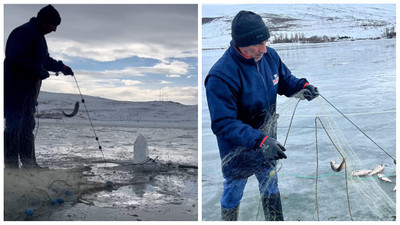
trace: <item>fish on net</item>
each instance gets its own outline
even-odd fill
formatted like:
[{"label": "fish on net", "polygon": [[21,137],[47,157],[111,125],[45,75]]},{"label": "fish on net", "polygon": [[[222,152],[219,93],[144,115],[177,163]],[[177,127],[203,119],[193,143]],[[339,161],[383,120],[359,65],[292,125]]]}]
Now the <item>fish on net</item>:
[{"label": "fish on net", "polygon": [[[363,177],[359,176],[354,176],[354,172],[365,168],[374,169],[375,165],[370,165],[370,160],[363,160],[367,157],[362,152],[354,150],[348,139],[348,134],[343,134],[342,129],[349,130],[354,133],[358,132],[350,127],[338,126],[344,123],[342,118],[323,98],[319,97],[313,101],[299,104],[299,98],[290,98],[278,104],[276,113],[269,113],[269,119],[259,129],[266,135],[276,132],[276,126],[281,127],[279,141],[285,136],[284,144],[303,141],[301,140],[291,140],[290,128],[298,126],[297,133],[306,120],[310,124],[315,124],[315,128],[307,127],[308,131],[314,128],[315,132],[309,132],[309,136],[314,136],[314,156],[309,158],[309,162],[304,163],[302,171],[307,170],[316,172],[307,175],[296,175],[296,177],[306,179],[296,179],[296,185],[308,185],[309,189],[315,192],[313,206],[309,206],[309,200],[302,207],[309,209],[315,215],[304,220],[351,220],[395,220],[396,210],[395,198],[388,196],[387,183],[383,183],[380,179],[385,178],[392,175],[385,175],[367,174]],[[277,162],[265,178],[267,184],[263,187],[268,187],[273,177],[277,175],[282,167],[285,167],[286,161],[282,160]],[[314,108],[311,115],[306,111],[309,109],[303,109],[303,115],[295,116],[297,106],[303,104],[313,104]],[[223,165],[245,150],[244,146],[237,148],[221,160]],[[255,220],[265,220],[264,216],[261,198],[266,196],[261,195]],[[283,213],[293,208],[283,204]],[[310,179],[316,181],[310,186]],[[327,203],[333,198],[335,203]],[[375,155],[379,155],[379,151],[374,151]],[[265,193],[265,190],[260,190],[260,193]],[[327,162],[322,165],[320,161]],[[373,143],[369,148],[374,148]],[[293,150],[287,147],[289,152]],[[301,120],[300,124],[295,122]],[[302,220],[300,215],[298,220]],[[320,158],[317,157],[320,152]]]},{"label": "fish on net", "polygon": [[[383,188],[385,184],[382,184],[379,180],[374,177],[375,173],[370,173],[366,175],[367,177],[363,178],[359,176],[354,176],[354,172],[359,170],[371,168],[373,169],[376,165],[370,165],[367,160],[363,160],[368,156],[364,153],[353,149],[346,136],[338,124],[337,119],[333,116],[334,112],[329,110],[329,106],[322,98],[317,98],[316,104],[318,104],[320,111],[320,115],[318,116],[325,125],[327,132],[331,137],[333,142],[337,147],[341,154],[338,158],[346,161],[345,181],[348,182],[348,188],[342,191],[348,192],[349,196],[347,207],[349,209],[348,218],[352,220],[365,220],[362,215],[367,211],[374,220],[391,220],[396,214],[396,210],[395,199],[390,198]],[[323,198],[322,192],[317,198]],[[376,157],[380,152],[375,151]],[[371,145],[371,149],[376,146]]]}]

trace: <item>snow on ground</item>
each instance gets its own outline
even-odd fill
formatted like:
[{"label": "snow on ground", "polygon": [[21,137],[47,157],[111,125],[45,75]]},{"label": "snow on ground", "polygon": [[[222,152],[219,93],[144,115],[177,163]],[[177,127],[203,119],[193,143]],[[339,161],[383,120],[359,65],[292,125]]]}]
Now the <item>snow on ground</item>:
[{"label": "snow on ground", "polygon": [[302,33],[307,37],[315,36],[341,37],[345,36],[358,39],[361,38],[372,38],[381,37],[386,28],[396,27],[395,23],[396,19],[396,8],[394,4],[379,5],[365,4],[333,4],[335,5],[323,4],[314,5],[308,4],[287,4],[283,5],[277,4],[266,4],[262,5],[229,5],[229,7],[222,5],[203,5],[202,15],[203,19],[207,17],[209,22],[202,25],[202,49],[215,48],[226,48],[231,40],[230,32],[231,22],[235,15],[241,10],[250,10],[261,15],[271,31],[271,40],[278,34],[288,34],[289,39],[291,34]]},{"label": "snow on ground", "polygon": [[[155,127],[197,128],[197,105],[184,105],[179,103],[168,101],[134,102],[119,101],[97,97],[87,96],[83,96],[91,118],[95,124],[104,124],[116,126]],[[39,118],[43,121],[62,123],[89,123],[88,117],[83,103],[82,105],[80,94],[64,94],[45,92],[41,91],[38,101]],[[72,118],[68,118],[62,115],[62,110],[68,114],[72,112],[76,101],[80,101],[80,108],[78,114]]]}]

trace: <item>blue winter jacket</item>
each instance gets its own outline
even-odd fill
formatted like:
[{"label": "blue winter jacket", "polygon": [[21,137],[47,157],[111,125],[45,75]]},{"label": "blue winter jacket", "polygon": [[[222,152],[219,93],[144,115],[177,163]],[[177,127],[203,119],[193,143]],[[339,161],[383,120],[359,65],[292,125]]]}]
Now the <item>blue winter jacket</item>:
[{"label": "blue winter jacket", "polygon": [[255,63],[254,58],[247,58],[239,52],[231,41],[230,47],[211,69],[205,80],[205,84],[208,104],[211,118],[211,127],[213,132],[217,137],[222,163],[222,169],[224,176],[233,179],[241,179],[249,177],[260,169],[264,163],[268,163],[258,147],[265,136],[276,138],[276,127],[271,129],[262,129],[263,125],[268,124],[276,125],[276,102],[277,94],[284,95],[288,97],[303,89],[308,80],[304,79],[299,79],[292,75],[290,71],[282,61],[277,53],[274,49],[267,47],[267,51],[259,61]]}]

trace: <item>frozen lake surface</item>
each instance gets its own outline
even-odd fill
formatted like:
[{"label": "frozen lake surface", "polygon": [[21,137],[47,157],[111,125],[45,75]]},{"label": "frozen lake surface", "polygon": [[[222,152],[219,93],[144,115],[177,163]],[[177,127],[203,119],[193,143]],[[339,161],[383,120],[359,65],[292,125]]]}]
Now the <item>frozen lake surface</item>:
[{"label": "frozen lake surface", "polygon": [[[82,100],[80,95],[41,92],[38,100],[39,104],[36,122],[36,157],[40,166],[49,168],[49,170],[5,170],[5,176],[5,220],[129,220],[163,221],[186,220],[197,220],[198,208],[198,152],[197,105],[186,105],[169,101],[135,102],[119,101],[91,96],[83,96],[86,105],[82,104],[76,116],[69,118],[63,116],[62,111],[70,113],[75,102]],[[134,143],[139,135],[146,137],[150,160],[143,165],[134,165]],[[55,206],[50,203],[49,198],[65,198],[65,188],[73,193],[64,204]],[[34,202],[34,216],[26,216],[24,212],[25,207],[32,207],[30,202]],[[104,158],[89,121],[89,114],[104,154]],[[50,186],[54,181],[56,186]]]},{"label": "frozen lake surface", "polygon": [[[39,120],[39,128],[36,139],[36,150],[37,160],[40,166],[48,167],[52,170],[60,171],[60,175],[67,169],[90,167],[90,172],[84,174],[88,183],[99,184],[99,187],[109,181],[115,184],[123,184],[111,191],[99,188],[99,191],[91,191],[80,197],[90,204],[74,203],[66,203],[58,207],[44,208],[49,212],[36,212],[33,217],[19,217],[19,219],[32,220],[126,220],[197,220],[198,203],[197,158],[197,138],[198,134],[196,128],[146,128],[126,126],[120,126],[121,122],[114,125],[110,121],[108,126],[95,126],[107,163],[105,163],[93,134],[91,126],[84,120],[80,123],[69,124],[66,120]],[[133,148],[135,140],[141,134],[147,138],[150,158],[156,159],[157,164],[141,165],[133,165]],[[18,217],[18,214],[7,214],[6,220],[13,220]],[[188,165],[194,167],[184,168],[178,168],[179,165]],[[54,180],[48,179],[46,185]],[[47,200],[46,195],[45,198],[38,201]]]},{"label": "frozen lake surface", "polygon": [[[349,41],[315,44],[270,46],[276,49],[281,58],[295,76],[307,78],[310,83],[318,87],[321,94],[344,113],[393,157],[396,157],[396,39],[384,39],[381,40]],[[280,189],[285,220],[296,221],[296,220],[307,221],[317,220],[315,205],[315,178],[316,162],[314,117],[321,114],[318,103],[324,101],[320,97],[312,102],[302,101],[298,106],[286,147],[288,159],[279,161],[278,167],[281,167],[278,173]],[[203,220],[209,221],[220,220],[220,200],[222,193],[223,178],[221,171],[221,164],[215,136],[211,133],[209,113],[204,88],[204,79],[211,67],[226,50],[203,50],[202,119],[202,200]],[[320,220],[350,220],[348,213],[345,187],[343,175],[333,174],[328,161],[340,161],[340,158],[327,137],[320,130],[319,148],[319,189],[318,193]],[[381,163],[386,166],[382,174],[389,175],[395,174],[395,166],[392,160],[337,113],[332,115],[338,125],[365,168],[356,169],[372,169]],[[258,181],[252,175],[246,186],[240,208],[239,220],[264,220],[259,203]],[[394,213],[379,217],[368,211],[361,197],[350,191],[350,201],[354,220],[393,220]],[[397,193],[392,191],[396,183],[395,177],[390,177],[394,183],[383,182],[374,178],[377,183],[395,204]],[[288,126],[278,124],[278,140],[283,144]],[[278,97],[278,110],[287,101],[285,97]],[[283,115],[288,121],[291,115],[291,111]],[[367,179],[366,182],[373,182]]]},{"label": "frozen lake surface", "polygon": [[[110,125],[108,126],[95,126],[96,133],[102,146],[104,155],[107,161],[119,160],[126,161],[133,160],[133,145],[137,137],[142,133],[147,139],[151,159],[157,157],[161,162],[168,162],[197,165],[197,145],[193,144],[197,142],[197,129],[183,128],[155,128],[123,127]],[[93,161],[102,161],[103,158],[93,134],[92,127],[86,124],[83,125],[75,124],[51,123],[40,124],[37,136],[36,143],[39,164],[53,168],[67,168],[87,165]]]}]

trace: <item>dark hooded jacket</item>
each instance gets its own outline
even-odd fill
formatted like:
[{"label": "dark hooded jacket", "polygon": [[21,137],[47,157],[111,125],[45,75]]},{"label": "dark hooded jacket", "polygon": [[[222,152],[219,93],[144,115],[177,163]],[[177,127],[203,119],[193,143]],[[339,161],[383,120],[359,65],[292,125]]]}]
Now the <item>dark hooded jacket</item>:
[{"label": "dark hooded jacket", "polygon": [[259,61],[255,63],[254,58],[247,58],[239,52],[232,41],[230,47],[211,69],[205,80],[205,84],[208,104],[211,118],[211,127],[214,134],[216,135],[222,161],[222,169],[224,176],[233,179],[242,179],[250,176],[260,169],[263,164],[267,163],[262,153],[257,147],[265,136],[276,137],[276,130],[272,129],[263,130],[262,127],[267,123],[274,125],[276,122],[276,102],[277,94],[290,97],[297,92],[303,89],[308,80],[304,79],[299,79],[292,75],[290,71],[282,61],[274,49],[267,47],[267,51]]},{"label": "dark hooded jacket", "polygon": [[6,57],[4,63],[4,105],[5,115],[18,111],[23,111],[27,108],[33,107],[37,99],[40,89],[42,80],[48,77],[47,71],[61,71],[64,65],[61,61],[57,61],[49,56],[47,45],[44,35],[40,32],[37,19],[34,17],[29,22],[18,27],[11,32],[7,41],[6,48]]}]

